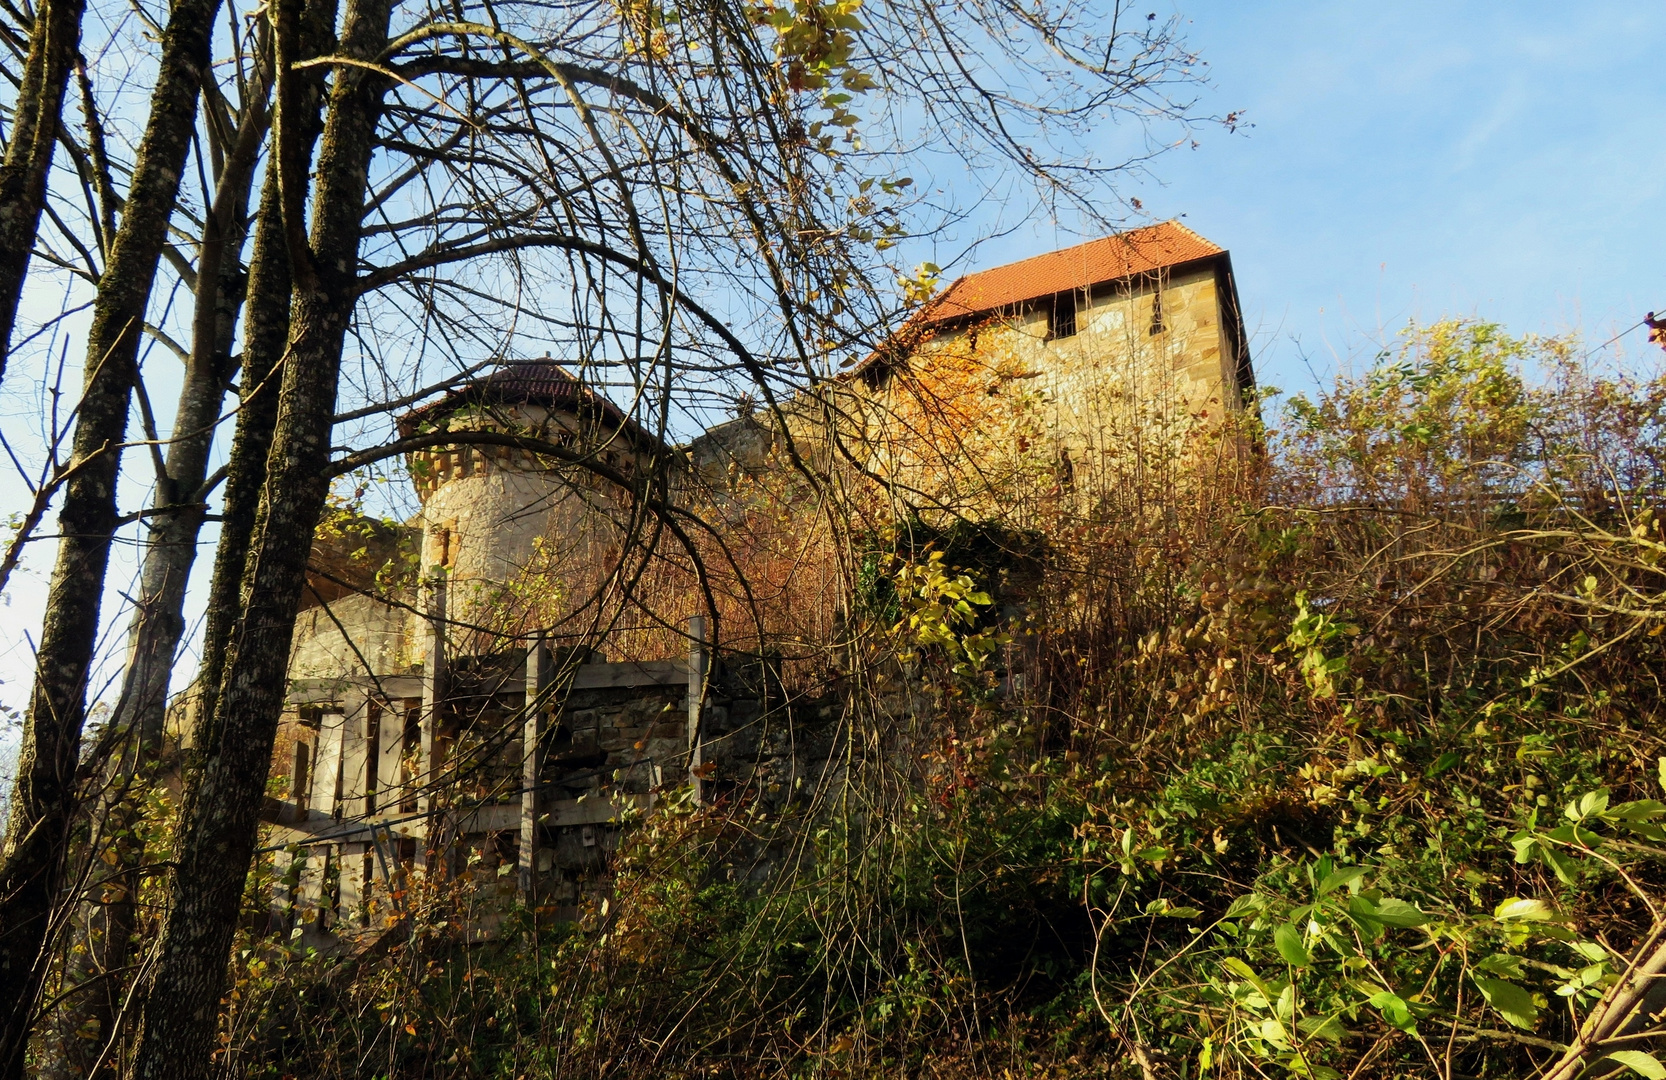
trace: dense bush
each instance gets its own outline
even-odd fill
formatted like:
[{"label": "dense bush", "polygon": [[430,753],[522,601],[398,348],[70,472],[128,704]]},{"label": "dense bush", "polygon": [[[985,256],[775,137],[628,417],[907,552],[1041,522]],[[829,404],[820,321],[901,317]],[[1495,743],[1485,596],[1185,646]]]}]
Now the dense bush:
[{"label": "dense bush", "polygon": [[408,898],[407,919],[373,951],[330,963],[250,941],[226,1063],[252,1076],[1137,1076],[1486,1077],[1664,1074],[1647,1030],[1584,1052],[1619,1023],[1634,970],[1666,940],[1666,746],[1659,693],[1666,600],[1660,520],[1666,384],[1593,376],[1568,341],[1511,338],[1494,326],[1456,322],[1411,330],[1364,373],[1284,406],[1273,431],[1199,433],[1180,485],[1166,469],[1064,502],[1040,528],[1053,540],[1022,617],[995,632],[975,570],[903,544],[868,568],[875,618],[853,627],[843,769],[781,818],[739,801],[719,811],[672,806],[637,828],[616,861],[614,891],[568,926],[512,929],[487,945],[460,944],[456,893]]}]

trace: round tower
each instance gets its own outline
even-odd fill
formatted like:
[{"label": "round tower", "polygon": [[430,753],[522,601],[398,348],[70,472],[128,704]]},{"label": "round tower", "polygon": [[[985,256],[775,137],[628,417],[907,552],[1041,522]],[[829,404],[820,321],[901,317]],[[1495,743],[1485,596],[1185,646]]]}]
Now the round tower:
[{"label": "round tower", "polygon": [[491,633],[518,634],[533,626],[548,626],[581,604],[620,556],[629,496],[585,466],[592,461],[631,476],[662,448],[656,439],[568,370],[547,357],[510,363],[399,419],[403,437],[431,431],[493,431],[523,435],[557,444],[572,453],[573,461],[507,447],[461,443],[438,446],[411,454],[407,464],[423,509],[414,523],[422,528],[421,572],[424,579],[443,572],[448,582],[448,611],[453,621],[479,627],[477,650],[489,650]]}]

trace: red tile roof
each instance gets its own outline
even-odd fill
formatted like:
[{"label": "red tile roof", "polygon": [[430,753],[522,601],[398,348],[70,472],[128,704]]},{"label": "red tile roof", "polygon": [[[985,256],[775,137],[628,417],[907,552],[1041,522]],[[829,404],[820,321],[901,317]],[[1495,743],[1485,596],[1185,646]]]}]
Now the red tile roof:
[{"label": "red tile roof", "polygon": [[1224,254],[1224,250],[1177,222],[1172,220],[960,277],[920,313],[919,325],[931,325],[974,314],[995,310],[1070,290],[1129,277]]}]

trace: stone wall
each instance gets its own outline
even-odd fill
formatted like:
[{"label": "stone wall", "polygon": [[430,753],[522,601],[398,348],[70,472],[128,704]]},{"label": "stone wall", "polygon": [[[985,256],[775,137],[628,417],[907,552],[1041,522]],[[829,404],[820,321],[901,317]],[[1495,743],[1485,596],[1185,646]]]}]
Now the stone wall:
[{"label": "stone wall", "polygon": [[841,436],[866,468],[889,486],[889,498],[920,510],[1030,527],[1045,516],[1045,504],[1114,481],[1137,461],[1152,462],[1184,453],[1186,441],[1221,425],[1244,408],[1241,357],[1219,272],[1212,263],[1194,268],[1113,282],[1056,299],[1074,306],[1074,319],[1054,314],[1053,299],[921,331],[907,356],[878,356],[857,374],[826,390],[837,397],[837,413],[850,418]]},{"label": "stone wall", "polygon": [[[419,575],[424,579],[443,571],[449,579],[455,620],[483,632],[469,647],[487,650],[491,633],[518,634],[533,626],[551,627],[583,603],[619,560],[626,541],[627,501],[614,487],[580,467],[506,447],[440,447],[413,457],[411,471],[423,507],[411,524],[423,534]],[[637,450],[627,447],[623,438],[583,425],[571,416],[528,405],[496,409],[491,416],[460,417],[449,421],[453,426],[519,430],[562,445],[630,474],[638,464]]]},{"label": "stone wall", "polygon": [[[444,580],[447,600],[428,618],[432,596],[325,596],[301,614],[291,660],[292,704],[281,731],[270,841],[289,872],[274,901],[281,922],[325,941],[374,924],[372,910],[400,864],[448,875],[474,865],[497,903],[516,897],[557,917],[569,917],[585,891],[605,888],[607,860],[628,820],[677,792],[781,813],[838,769],[832,753],[844,708],[837,696],[788,702],[777,671],[756,657],[709,665],[702,653],[638,663],[604,663],[596,656],[544,661],[524,647],[535,628],[563,641],[561,623],[620,562],[626,542],[616,493],[570,466],[506,450],[437,447],[412,460],[422,511],[408,526],[421,538],[417,580]],[[1052,300],[931,330],[904,356],[891,356],[789,401],[785,419],[799,455],[846,486],[851,531],[885,527],[907,514],[978,519],[1031,530],[1120,483],[1131,471],[1181,456],[1185,440],[1243,410],[1241,356],[1223,262],[1084,289],[1064,319]],[[778,418],[761,412],[715,428],[689,446],[677,497],[721,530],[729,557],[774,597],[765,639],[827,644],[847,598],[816,488],[791,471]],[[577,444],[583,433],[544,411],[495,419]],[[705,609],[691,581],[686,592],[655,597],[661,611]]]},{"label": "stone wall", "polygon": [[[527,661],[524,651],[452,662],[448,693],[423,674],[372,679],[340,677],[296,682],[282,737],[289,765],[274,762],[281,797],[268,801],[269,836],[280,870],[273,906],[275,922],[320,948],[338,948],[358,933],[377,929],[389,907],[389,881],[417,866],[444,877],[471,870],[491,911],[520,900],[557,919],[574,917],[581,898],[607,888],[608,859],[630,821],[691,784],[706,803],[755,805],[777,813],[826,770],[837,713],[832,700],[787,702],[767,664],[734,660],[707,666],[697,649],[686,660],[639,663]],[[423,785],[433,776],[445,777],[444,789]],[[528,770],[528,737],[538,752]]]},{"label": "stone wall", "polygon": [[298,614],[288,671],[292,680],[358,679],[371,674],[408,674],[421,664],[416,648],[418,618],[409,610],[363,594],[352,594],[310,604]]}]

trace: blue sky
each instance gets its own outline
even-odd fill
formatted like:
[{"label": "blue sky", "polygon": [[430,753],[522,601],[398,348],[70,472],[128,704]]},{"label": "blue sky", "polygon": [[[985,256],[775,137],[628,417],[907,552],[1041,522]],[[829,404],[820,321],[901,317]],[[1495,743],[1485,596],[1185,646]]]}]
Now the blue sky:
[{"label": "blue sky", "polygon": [[[1232,252],[1260,380],[1294,393],[1369,355],[1408,320],[1460,315],[1499,321],[1517,333],[1581,332],[1594,347],[1666,303],[1666,5],[1655,3],[1157,3],[1149,10],[1183,17],[1189,42],[1208,64],[1210,85],[1200,93],[1200,109],[1218,115],[1241,109],[1252,126],[1235,135],[1205,129],[1198,148],[1169,151],[1151,165],[1152,178],[1124,186],[1156,221],[1175,216]],[[1038,223],[982,248],[975,261],[984,267],[1073,241],[1076,222]],[[1647,347],[1644,330],[1632,330],[1617,344],[1634,370],[1654,370],[1666,356]]]}]

